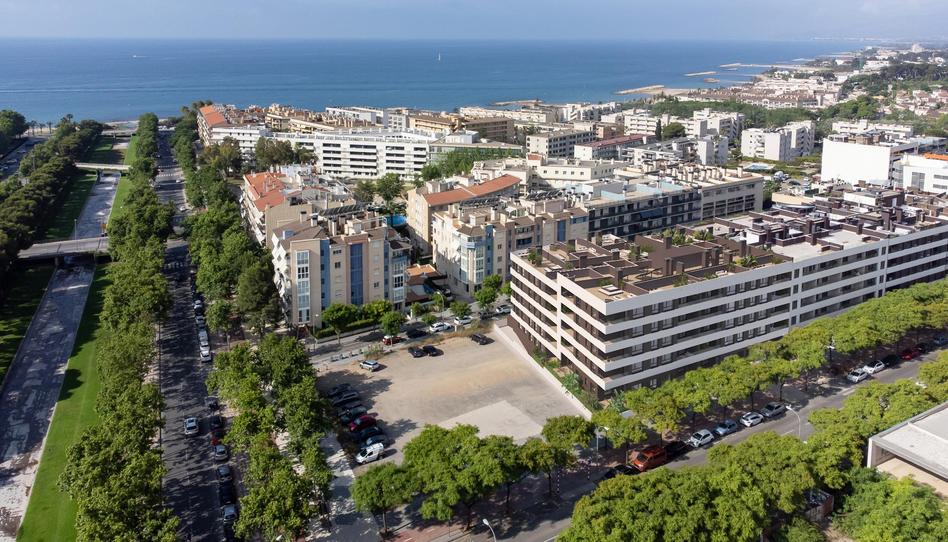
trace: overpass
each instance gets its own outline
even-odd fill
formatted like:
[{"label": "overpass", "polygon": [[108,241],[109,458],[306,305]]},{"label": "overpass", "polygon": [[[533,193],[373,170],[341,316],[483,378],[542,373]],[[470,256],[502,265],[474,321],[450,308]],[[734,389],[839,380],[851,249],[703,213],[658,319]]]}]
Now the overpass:
[{"label": "overpass", "polygon": [[126,172],[130,170],[130,166],[123,164],[114,164],[92,163],[78,162],[74,165],[80,169],[103,171],[113,171]]},{"label": "overpass", "polygon": [[83,255],[107,254],[109,247],[108,237],[96,237],[54,241],[33,244],[28,248],[19,252],[17,256],[18,260],[57,260],[63,257]]}]

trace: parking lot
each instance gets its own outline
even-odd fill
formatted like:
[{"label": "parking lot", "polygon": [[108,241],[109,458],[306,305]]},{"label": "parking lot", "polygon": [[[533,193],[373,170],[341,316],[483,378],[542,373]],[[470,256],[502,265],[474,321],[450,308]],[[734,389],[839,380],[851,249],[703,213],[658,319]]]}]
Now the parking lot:
[{"label": "parking lot", "polygon": [[360,394],[363,404],[378,420],[390,440],[383,461],[401,461],[401,448],[424,428],[427,423],[449,427],[461,423],[479,426],[482,435],[495,434],[509,435],[519,442],[538,434],[547,418],[560,415],[576,415],[580,413],[561,393],[506,347],[494,334],[490,332],[492,343],[480,346],[467,338],[450,338],[437,346],[444,352],[442,356],[413,358],[405,349],[400,349],[380,359],[382,368],[373,374],[359,368],[357,361],[332,362],[327,369],[321,369],[318,387],[325,392],[337,384],[348,383]]}]

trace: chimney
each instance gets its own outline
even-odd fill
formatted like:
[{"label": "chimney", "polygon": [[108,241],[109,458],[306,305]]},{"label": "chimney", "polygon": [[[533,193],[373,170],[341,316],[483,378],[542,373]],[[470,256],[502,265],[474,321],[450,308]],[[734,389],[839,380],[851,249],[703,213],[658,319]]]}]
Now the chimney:
[{"label": "chimney", "polygon": [[664,248],[669,250],[672,246],[672,237],[670,236],[666,236],[668,237],[663,237]]},{"label": "chimney", "polygon": [[704,250],[702,253],[702,268],[706,268],[711,266],[712,254],[710,250]]},{"label": "chimney", "polygon": [[663,276],[667,276],[666,277],[671,275],[672,267],[672,259],[667,257],[665,259],[663,272]]},{"label": "chimney", "polygon": [[827,230],[829,229],[830,225],[830,219],[828,215],[825,215],[823,219],[823,228]]},{"label": "chimney", "polygon": [[677,261],[675,265],[675,271],[676,275],[683,275],[685,269],[684,262],[681,261]]},{"label": "chimney", "polygon": [[863,223],[861,222],[860,221],[857,225],[857,234],[860,235],[863,233]]},{"label": "chimney", "polygon": [[817,243],[817,239],[815,235],[813,234],[808,234],[807,237],[807,241],[808,241],[810,245],[816,245]]},{"label": "chimney", "polygon": [[724,253],[724,264],[727,265],[731,265],[733,262],[733,252],[729,251],[728,251]]},{"label": "chimney", "polygon": [[720,247],[715,247],[713,250],[713,261],[714,265],[721,265],[721,251]]},{"label": "chimney", "polygon": [[903,223],[904,216],[904,212],[902,208],[901,207],[897,207],[896,209],[895,207],[895,217],[896,223]]},{"label": "chimney", "polygon": [[747,241],[743,238],[740,242],[740,256],[744,258],[747,254]]}]

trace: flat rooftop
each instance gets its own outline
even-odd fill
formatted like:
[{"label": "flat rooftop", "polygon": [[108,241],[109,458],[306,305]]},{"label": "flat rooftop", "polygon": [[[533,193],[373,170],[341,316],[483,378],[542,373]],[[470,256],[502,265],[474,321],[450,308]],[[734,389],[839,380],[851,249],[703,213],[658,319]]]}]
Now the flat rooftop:
[{"label": "flat rooftop", "polygon": [[940,405],[874,436],[870,438],[871,445],[878,446],[901,459],[936,475],[944,481],[948,479],[948,401]]}]

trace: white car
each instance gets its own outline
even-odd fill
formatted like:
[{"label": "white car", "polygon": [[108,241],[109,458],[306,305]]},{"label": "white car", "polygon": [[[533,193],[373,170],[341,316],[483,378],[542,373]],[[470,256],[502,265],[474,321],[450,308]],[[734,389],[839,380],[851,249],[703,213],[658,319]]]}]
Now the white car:
[{"label": "white car", "polygon": [[506,305],[501,305],[496,308],[495,310],[495,314],[500,315],[506,315],[511,313],[512,307],[509,305],[504,304]]},{"label": "white car", "polygon": [[381,443],[377,443],[361,449],[355,457],[356,462],[359,464],[364,464],[376,461],[382,456],[385,446]]},{"label": "white car", "polygon": [[863,368],[863,370],[871,375],[874,375],[879,372],[885,369],[886,365],[881,361],[875,361],[877,362],[866,364]]},{"label": "white car", "polygon": [[190,417],[185,420],[184,425],[184,435],[189,436],[197,435],[199,432],[199,424],[197,418],[193,417]]},{"label": "white car", "polygon": [[469,324],[474,320],[469,316],[464,316],[466,317],[455,317],[454,320],[454,324],[457,326],[461,326]]},{"label": "white car", "polygon": [[694,448],[698,448],[710,444],[714,439],[714,435],[709,430],[703,429],[696,432],[688,439],[687,444],[691,445]]},{"label": "white car", "polygon": [[446,331],[450,331],[451,327],[448,323],[444,322],[436,322],[429,327],[429,333],[434,333]]},{"label": "white car", "polygon": [[862,368],[856,368],[849,372],[846,377],[850,382],[854,383],[858,383],[866,379],[870,376],[869,372]]},{"label": "white car", "polygon": [[749,412],[741,416],[740,423],[746,427],[751,427],[761,423],[764,419],[763,415],[754,411]]},{"label": "white car", "polygon": [[200,360],[203,362],[209,362],[213,360],[213,356],[209,348],[202,347],[200,353]]}]

